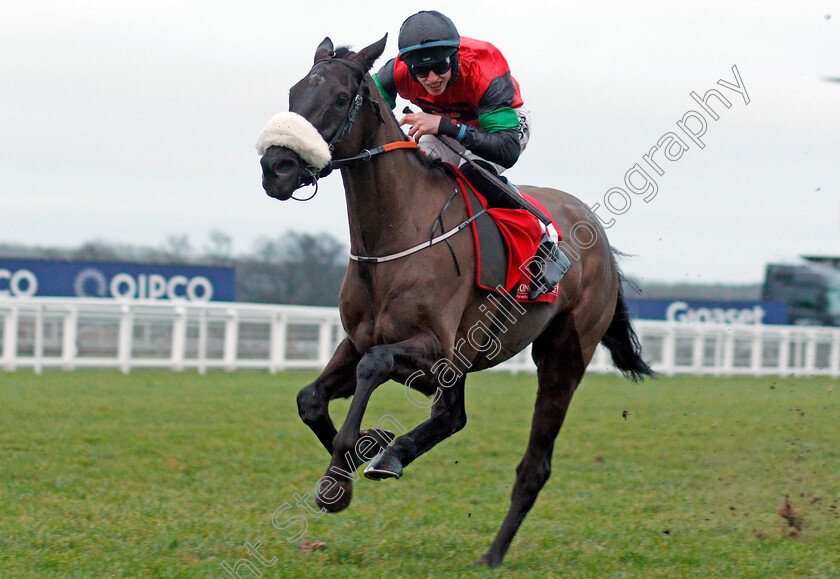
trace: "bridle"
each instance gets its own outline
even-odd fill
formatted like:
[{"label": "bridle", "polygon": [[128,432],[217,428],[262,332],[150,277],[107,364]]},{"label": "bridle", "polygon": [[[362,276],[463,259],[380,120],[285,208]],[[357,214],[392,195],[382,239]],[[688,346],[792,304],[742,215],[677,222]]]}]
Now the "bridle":
[{"label": "bridle", "polygon": [[[344,119],[333,137],[329,140],[328,145],[331,153],[340,141],[351,131],[365,100],[369,101],[373,106],[377,116],[377,126],[372,135],[365,141],[359,154],[341,159],[330,160],[325,167],[318,169],[310,165],[304,167],[305,175],[299,174],[295,190],[308,185],[315,185],[315,191],[307,198],[290,197],[298,201],[308,201],[318,193],[318,180],[331,173],[333,169],[344,167],[360,161],[367,161],[378,155],[399,149],[418,149],[417,142],[410,140],[393,142],[371,149],[364,148],[365,144],[374,138],[384,123],[378,102],[371,97],[365,78],[367,71],[355,62],[335,56],[335,52],[331,51],[328,56],[315,62],[310,72],[319,64],[337,62],[361,74],[360,85]],[[458,275],[462,275],[454,249],[448,239],[464,229],[488,210],[486,206],[461,223],[448,231],[443,231],[443,215],[458,193],[457,185],[455,191],[446,203],[434,225],[429,239],[403,251],[385,256],[362,256],[351,254],[350,259],[358,262],[374,264],[387,262],[411,255],[441,242],[446,243],[453,258]],[[435,237],[435,231],[439,224],[442,233]]]},{"label": "bridle", "polygon": [[352,61],[346,59],[335,57],[335,53],[333,50],[328,57],[317,61],[313,64],[312,71],[317,66],[323,63],[339,63],[350,68],[361,75],[359,87],[355,96],[342,123],[336,133],[329,142],[330,149],[333,150],[334,146],[351,131],[357,116],[365,99],[369,100],[374,104],[381,122],[381,117],[379,114],[378,104],[370,98],[369,90],[365,82],[364,78],[367,72],[362,66]]},{"label": "bridle", "polygon": [[[350,68],[361,75],[359,87],[341,124],[328,143],[331,152],[346,135],[350,133],[361,109],[366,100],[372,104],[377,116],[377,126],[373,133],[366,142],[370,141],[378,132],[384,122],[378,102],[370,97],[370,91],[365,79],[367,72],[361,65],[350,60],[334,56],[335,52],[331,51],[327,57],[320,59],[314,63],[310,73],[318,66],[325,63],[339,63]],[[376,155],[398,149],[417,148],[416,142],[411,141],[402,141],[371,149],[363,148],[359,154],[348,158],[331,160],[325,167],[318,169],[310,165],[304,167],[305,174],[299,175],[295,189],[314,184],[315,189],[309,197],[304,198],[290,197],[298,201],[307,201],[313,198],[318,192],[318,180],[330,174],[333,170],[359,161],[368,160]]]}]

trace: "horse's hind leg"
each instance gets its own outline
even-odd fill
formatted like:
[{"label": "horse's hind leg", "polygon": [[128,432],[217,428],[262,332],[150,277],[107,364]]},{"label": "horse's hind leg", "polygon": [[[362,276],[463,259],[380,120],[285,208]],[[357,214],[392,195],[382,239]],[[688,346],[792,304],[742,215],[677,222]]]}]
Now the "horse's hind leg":
[{"label": "horse's hind leg", "polygon": [[459,431],[466,425],[467,418],[465,409],[464,390],[466,375],[464,375],[451,386],[439,389],[439,395],[432,408],[431,417],[410,432],[399,437],[370,463],[364,473],[367,478],[377,480],[400,477],[404,467],[445,439]]},{"label": "horse's hind leg", "polygon": [[517,473],[508,514],[489,549],[479,562],[494,567],[500,565],[511,542],[520,525],[536,500],[538,494],[550,475],[553,447],[575,390],[583,375],[585,366],[572,316],[568,314],[560,314],[534,343],[533,356],[538,368],[538,390],[529,441],[524,457],[517,467]]},{"label": "horse's hind leg", "polygon": [[[328,405],[331,400],[338,398],[346,398],[352,395],[356,388],[356,368],[362,356],[346,338],[339,346],[332,358],[319,377],[312,383],[300,390],[297,396],[297,404],[300,417],[312,430],[329,453],[333,454],[333,441],[337,431],[329,414]],[[378,431],[364,431],[361,435],[370,434],[380,447],[387,446],[393,437],[392,433]]]}]

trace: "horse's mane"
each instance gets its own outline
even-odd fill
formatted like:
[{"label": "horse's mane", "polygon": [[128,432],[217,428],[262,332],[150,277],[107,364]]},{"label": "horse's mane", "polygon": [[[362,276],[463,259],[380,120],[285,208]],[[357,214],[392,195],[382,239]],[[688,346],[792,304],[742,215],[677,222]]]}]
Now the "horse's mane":
[{"label": "horse's mane", "polygon": [[[443,170],[443,164],[440,160],[434,159],[429,159],[426,155],[420,154],[418,151],[417,155],[425,167],[439,170]],[[334,58],[347,58],[352,55],[356,54],[348,44],[334,49]],[[392,109],[386,104],[384,108],[388,111],[394,124],[399,126],[399,122],[393,109]],[[403,132],[403,140],[407,141],[411,139]],[[384,107],[380,106],[380,110]]]}]

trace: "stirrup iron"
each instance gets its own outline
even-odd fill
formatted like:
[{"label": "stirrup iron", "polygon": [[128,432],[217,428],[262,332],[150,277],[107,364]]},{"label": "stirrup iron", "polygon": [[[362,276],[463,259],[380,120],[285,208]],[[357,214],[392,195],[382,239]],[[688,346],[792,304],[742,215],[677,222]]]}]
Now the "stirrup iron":
[{"label": "stirrup iron", "polygon": [[563,276],[571,268],[571,263],[567,256],[560,250],[559,246],[544,233],[537,250],[535,258],[529,265],[532,276],[528,294],[529,301],[533,301],[545,294],[551,292],[557,287]]}]

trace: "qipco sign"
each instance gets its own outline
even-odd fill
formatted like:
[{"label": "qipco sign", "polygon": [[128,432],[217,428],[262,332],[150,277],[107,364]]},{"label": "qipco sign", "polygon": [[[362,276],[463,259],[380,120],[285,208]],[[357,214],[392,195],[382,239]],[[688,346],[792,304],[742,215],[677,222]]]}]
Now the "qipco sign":
[{"label": "qipco sign", "polygon": [[140,274],[135,277],[127,273],[119,273],[111,279],[109,286],[111,296],[118,298],[141,299],[158,299],[200,301],[208,301],[212,299],[214,288],[210,280],[203,276],[197,276],[190,278],[183,275],[175,275],[168,279],[162,275],[156,274]]},{"label": "qipco sign", "polygon": [[34,273],[26,269],[11,270],[6,268],[0,268],[0,297],[7,297],[11,296],[18,297],[30,297],[36,295],[38,288],[38,280]]},{"label": "qipco sign", "polygon": [[37,260],[0,260],[0,297],[31,297],[35,296],[94,297],[146,300],[193,301],[235,301],[235,272],[233,268],[213,267],[74,262],[57,262]]}]

